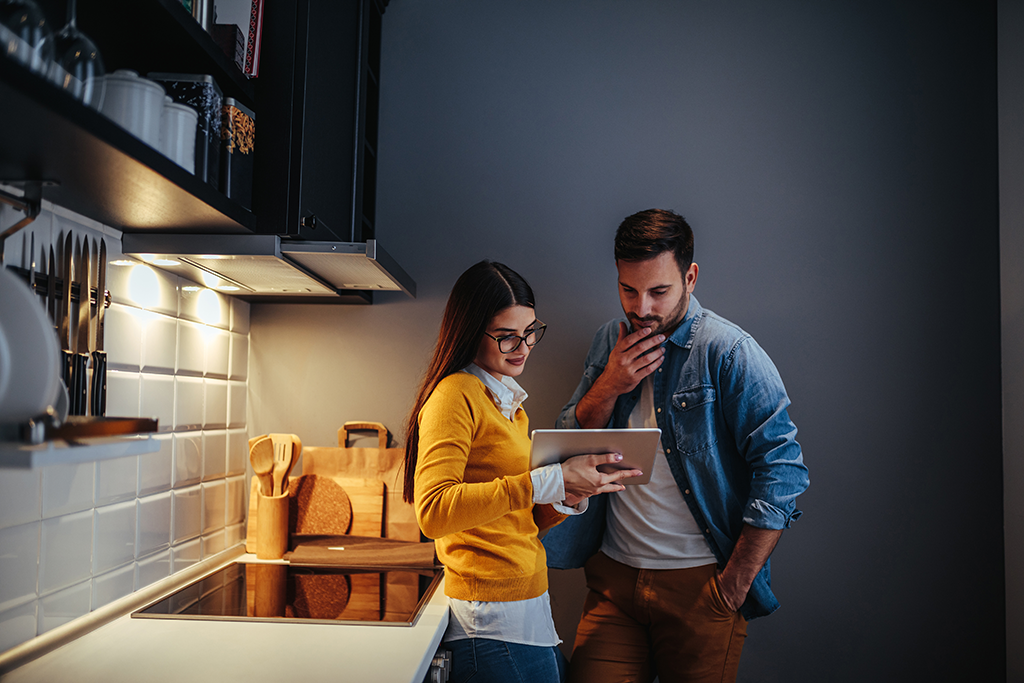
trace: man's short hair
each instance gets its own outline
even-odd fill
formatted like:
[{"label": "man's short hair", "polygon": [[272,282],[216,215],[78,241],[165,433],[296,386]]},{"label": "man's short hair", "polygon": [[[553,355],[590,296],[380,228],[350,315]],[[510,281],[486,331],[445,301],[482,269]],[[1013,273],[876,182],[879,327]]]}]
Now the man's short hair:
[{"label": "man's short hair", "polygon": [[673,252],[681,273],[684,277],[693,260],[693,235],[692,230],[684,218],[671,210],[650,209],[633,214],[623,220],[616,232],[614,247],[615,261],[645,261],[667,251]]}]

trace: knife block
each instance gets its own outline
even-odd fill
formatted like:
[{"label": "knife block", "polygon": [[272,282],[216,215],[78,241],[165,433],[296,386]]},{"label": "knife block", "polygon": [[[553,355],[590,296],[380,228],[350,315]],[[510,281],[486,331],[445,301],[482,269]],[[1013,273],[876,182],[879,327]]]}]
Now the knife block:
[{"label": "knife block", "polygon": [[268,496],[258,493],[257,508],[257,526],[256,553],[258,559],[280,559],[288,551],[289,529],[289,497],[287,493],[277,496]]}]

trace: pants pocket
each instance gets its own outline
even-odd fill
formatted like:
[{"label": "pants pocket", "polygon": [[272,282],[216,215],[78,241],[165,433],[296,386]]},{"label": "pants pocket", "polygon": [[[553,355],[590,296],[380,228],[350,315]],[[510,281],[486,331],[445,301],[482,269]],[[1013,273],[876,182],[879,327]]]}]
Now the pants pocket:
[{"label": "pants pocket", "polygon": [[721,616],[731,618],[735,616],[736,612],[729,607],[723,596],[719,582],[717,571],[709,580],[703,591],[706,597],[710,609],[715,613]]}]

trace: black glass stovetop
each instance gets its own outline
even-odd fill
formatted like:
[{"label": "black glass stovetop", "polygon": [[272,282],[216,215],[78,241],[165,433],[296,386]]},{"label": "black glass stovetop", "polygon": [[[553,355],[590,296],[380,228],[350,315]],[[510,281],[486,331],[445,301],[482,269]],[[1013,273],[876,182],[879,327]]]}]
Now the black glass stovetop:
[{"label": "black glass stovetop", "polygon": [[359,568],[235,562],[132,614],[133,618],[191,619],[316,623],[412,625],[441,580],[444,568]]}]

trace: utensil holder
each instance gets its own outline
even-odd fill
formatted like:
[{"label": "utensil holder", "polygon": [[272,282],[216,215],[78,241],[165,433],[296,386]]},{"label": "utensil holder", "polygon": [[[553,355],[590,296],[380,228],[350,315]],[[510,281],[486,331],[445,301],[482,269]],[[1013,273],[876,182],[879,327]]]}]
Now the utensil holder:
[{"label": "utensil holder", "polygon": [[257,511],[257,559],[280,559],[288,550],[289,497],[288,493],[278,496],[266,496],[258,492]]},{"label": "utensil holder", "polygon": [[287,593],[287,566],[278,564],[251,564],[254,581],[254,617],[282,617],[286,615]]}]

